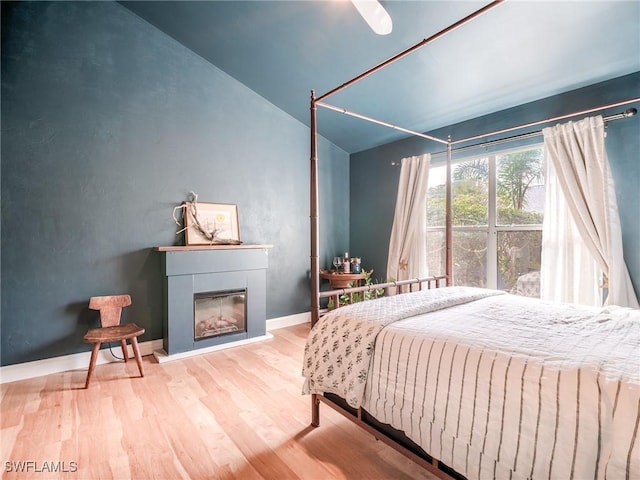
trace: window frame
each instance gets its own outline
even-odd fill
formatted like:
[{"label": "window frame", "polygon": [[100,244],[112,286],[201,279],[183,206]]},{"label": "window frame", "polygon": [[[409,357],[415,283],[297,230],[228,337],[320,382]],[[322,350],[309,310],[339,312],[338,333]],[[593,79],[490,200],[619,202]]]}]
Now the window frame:
[{"label": "window frame", "polygon": [[[458,158],[452,163],[450,182],[453,182],[453,174],[455,166],[459,164],[487,157],[488,165],[488,186],[487,225],[452,225],[452,232],[479,232],[486,233],[486,288],[498,289],[498,234],[504,232],[529,231],[543,231],[543,224],[509,225],[497,223],[498,217],[497,170],[498,158],[510,154],[530,150],[540,149],[542,154],[543,170],[545,169],[545,163],[544,146],[542,142],[536,142],[530,144],[517,146],[505,149],[497,149],[490,152],[483,152]],[[427,221],[426,232],[445,232],[445,226],[430,226]],[[442,168],[447,164],[437,164],[430,168]],[[455,253],[456,246],[454,241],[452,247]],[[455,285],[455,274],[453,279]]]}]

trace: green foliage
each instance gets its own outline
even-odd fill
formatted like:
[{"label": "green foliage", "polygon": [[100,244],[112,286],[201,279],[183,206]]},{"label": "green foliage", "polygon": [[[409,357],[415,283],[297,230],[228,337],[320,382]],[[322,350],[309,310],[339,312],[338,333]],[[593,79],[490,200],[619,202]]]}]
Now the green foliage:
[{"label": "green foliage", "polygon": [[504,156],[501,160],[498,169],[497,176],[498,198],[501,204],[519,210],[523,209],[526,205],[526,194],[529,188],[534,182],[538,183],[543,179],[542,158],[542,149],[534,149],[509,154]]},{"label": "green foliage", "polygon": [[482,185],[478,185],[475,181],[468,181],[455,182],[453,190],[453,225],[486,225],[488,221],[487,192]]},{"label": "green foliage", "polygon": [[[465,180],[453,183],[452,220],[454,225],[486,225],[488,221],[487,196],[487,192],[472,181]],[[446,208],[445,210],[446,200],[443,186],[439,186],[429,190],[429,200],[427,204],[427,216],[430,226],[444,226],[445,222]]]},{"label": "green foliage", "polygon": [[543,215],[539,213],[516,209],[511,207],[502,207],[498,206],[498,218],[500,218],[503,225],[525,225],[542,224],[543,219]]},{"label": "green foliage", "polygon": [[[360,302],[364,300],[369,300],[383,296],[385,292],[383,288],[376,289],[362,292],[357,292],[350,295],[348,294],[344,294],[339,297],[339,306]],[[374,284],[372,277],[373,270],[368,270],[370,271],[363,270],[364,279],[363,280],[363,286],[368,286]],[[332,297],[328,300],[327,308],[330,309],[336,308],[334,298]],[[353,288],[357,286],[356,282],[350,282],[346,288]]]},{"label": "green foliage", "polygon": [[498,287],[509,290],[515,286],[518,277],[532,270],[540,270],[540,257],[542,237],[541,231],[510,231],[500,233],[500,237],[497,245],[498,251],[498,265],[499,277],[503,284]]},{"label": "green foliage", "polygon": [[454,170],[453,175],[453,179],[457,181],[462,180],[474,180],[486,182],[489,176],[489,166],[487,160],[483,158],[480,158],[459,164]]}]

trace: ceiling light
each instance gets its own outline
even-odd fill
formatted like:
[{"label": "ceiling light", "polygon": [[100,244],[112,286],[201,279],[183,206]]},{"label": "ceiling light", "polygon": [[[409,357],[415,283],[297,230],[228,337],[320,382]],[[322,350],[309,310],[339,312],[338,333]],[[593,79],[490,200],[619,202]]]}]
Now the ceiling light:
[{"label": "ceiling light", "polygon": [[351,0],[354,6],[376,34],[383,35],[391,33],[392,29],[392,19],[382,5],[376,0]]}]

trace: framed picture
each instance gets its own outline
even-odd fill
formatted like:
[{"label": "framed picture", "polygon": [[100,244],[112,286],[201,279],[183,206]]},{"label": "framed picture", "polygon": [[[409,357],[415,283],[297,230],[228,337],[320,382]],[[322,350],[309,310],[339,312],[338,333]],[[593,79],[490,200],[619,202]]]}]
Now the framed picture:
[{"label": "framed picture", "polygon": [[210,245],[241,244],[240,240],[238,216],[238,209],[236,204],[223,204],[196,202],[185,202],[183,214],[185,231],[185,243],[187,246],[194,245]]}]

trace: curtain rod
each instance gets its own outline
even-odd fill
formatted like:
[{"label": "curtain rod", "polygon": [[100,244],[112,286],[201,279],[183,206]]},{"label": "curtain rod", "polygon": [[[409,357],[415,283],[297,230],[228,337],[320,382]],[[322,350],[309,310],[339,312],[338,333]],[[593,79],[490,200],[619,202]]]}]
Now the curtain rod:
[{"label": "curtain rod", "polygon": [[609,104],[576,112],[533,122],[490,132],[458,140],[452,142],[453,145],[479,139],[485,137],[517,130],[524,128],[535,126],[576,116],[591,113],[609,108],[612,108],[640,101],[640,97]]},{"label": "curtain rod", "polygon": [[[507,137],[500,139],[492,140],[466,146],[462,147],[452,148],[452,152],[457,152],[488,146],[506,143],[519,139],[523,139],[530,138],[542,135],[542,130],[536,130],[536,131]],[[607,116],[602,119],[607,122],[619,119],[634,117],[637,113],[637,108],[629,108],[624,112]],[[444,150],[430,154],[433,155],[440,155],[448,152]],[[578,112],[578,113],[562,117],[564,118],[583,114],[586,112]],[[622,103],[622,105],[639,101],[640,99],[636,99]],[[558,119],[558,117],[541,122],[544,123]],[[514,129],[519,128],[524,128],[524,126],[520,127],[514,127]],[[602,110],[599,108],[590,111]],[[452,142],[452,145],[459,142]],[[602,108],[608,108],[606,106]]]}]

